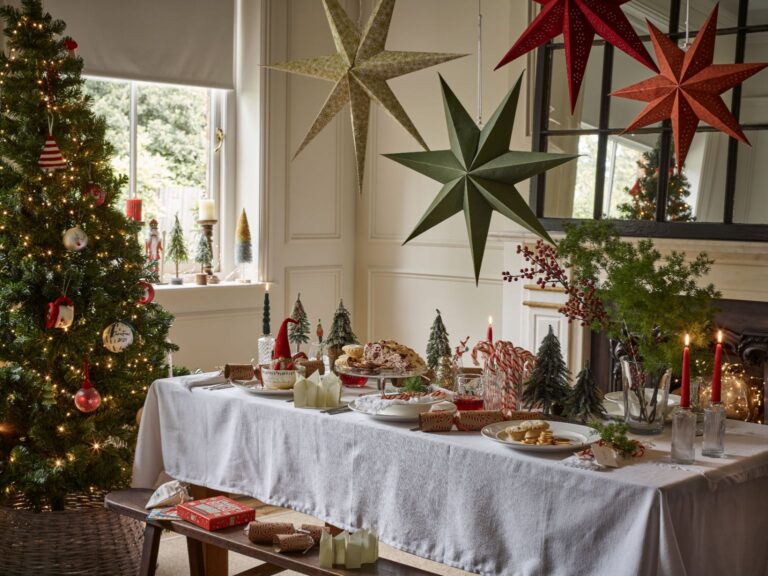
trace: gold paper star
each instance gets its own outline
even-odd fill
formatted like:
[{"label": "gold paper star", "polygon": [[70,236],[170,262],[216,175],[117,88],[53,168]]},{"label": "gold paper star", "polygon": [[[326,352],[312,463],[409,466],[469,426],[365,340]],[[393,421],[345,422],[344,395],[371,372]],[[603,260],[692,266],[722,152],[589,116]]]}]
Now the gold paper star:
[{"label": "gold paper star", "polygon": [[350,103],[359,191],[362,190],[371,99],[378,103],[426,149],[427,145],[388,85],[387,80],[464,56],[459,54],[392,51],[384,50],[394,7],[396,0],[380,0],[374,9],[362,34],[341,6],[337,0],[322,0],[337,50],[335,55],[295,60],[268,66],[270,68],[334,82],[334,87],[294,156],[294,159],[336,115],[346,103]]}]

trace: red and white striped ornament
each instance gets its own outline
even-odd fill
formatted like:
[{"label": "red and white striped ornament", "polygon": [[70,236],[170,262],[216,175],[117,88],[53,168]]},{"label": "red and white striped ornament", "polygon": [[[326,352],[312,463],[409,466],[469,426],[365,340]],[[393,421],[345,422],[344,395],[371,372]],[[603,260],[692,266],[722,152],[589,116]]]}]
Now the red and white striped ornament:
[{"label": "red and white striped ornament", "polygon": [[38,161],[40,169],[50,171],[66,168],[66,162],[62,155],[60,150],[50,130]]}]

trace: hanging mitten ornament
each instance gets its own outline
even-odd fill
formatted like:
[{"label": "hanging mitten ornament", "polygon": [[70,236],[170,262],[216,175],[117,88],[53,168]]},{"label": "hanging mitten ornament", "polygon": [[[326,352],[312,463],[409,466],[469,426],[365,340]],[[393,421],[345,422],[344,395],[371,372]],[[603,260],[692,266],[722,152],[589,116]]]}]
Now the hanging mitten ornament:
[{"label": "hanging mitten ornament", "polygon": [[145,305],[151,303],[154,299],[155,295],[155,291],[153,286],[149,283],[143,280],[138,282],[139,287],[143,290],[142,294],[138,301],[141,304]]},{"label": "hanging mitten ornament", "polygon": [[48,126],[48,135],[39,158],[38,164],[41,169],[48,171],[54,171],[58,169],[66,168],[66,162],[52,134],[53,128],[53,120],[49,117]]},{"label": "hanging mitten ornament", "polygon": [[100,185],[92,181],[89,181],[86,186],[86,196],[91,198],[95,201],[98,206],[104,205],[106,198],[106,194]]},{"label": "hanging mitten ornament", "polygon": [[118,353],[122,352],[126,349],[133,343],[134,337],[132,328],[127,324],[121,321],[117,321],[106,328],[103,332],[103,344],[107,350],[114,353]]},{"label": "hanging mitten ornament", "polygon": [[288,323],[298,323],[294,319],[289,317],[283,321],[279,330],[276,338],[271,367],[274,370],[295,370],[295,365],[291,353],[290,345],[288,337]]},{"label": "hanging mitten ornament", "polygon": [[50,329],[57,328],[66,330],[73,324],[74,318],[74,305],[71,299],[63,295],[57,298],[52,302],[48,303],[46,315],[45,328]]},{"label": "hanging mitten ornament", "polygon": [[90,413],[94,411],[100,406],[101,400],[100,394],[93,386],[89,377],[89,366],[87,358],[83,364],[84,377],[83,382],[81,387],[74,396],[74,402],[77,409],[84,413]]},{"label": "hanging mitten ornament", "polygon": [[79,226],[75,226],[66,231],[63,236],[63,244],[66,249],[71,252],[78,252],[84,249],[88,242],[88,238],[86,234]]},{"label": "hanging mitten ornament", "polygon": [[77,55],[76,51],[78,47],[78,43],[72,38],[68,38],[64,41],[63,46],[67,51],[69,57],[76,57]]}]

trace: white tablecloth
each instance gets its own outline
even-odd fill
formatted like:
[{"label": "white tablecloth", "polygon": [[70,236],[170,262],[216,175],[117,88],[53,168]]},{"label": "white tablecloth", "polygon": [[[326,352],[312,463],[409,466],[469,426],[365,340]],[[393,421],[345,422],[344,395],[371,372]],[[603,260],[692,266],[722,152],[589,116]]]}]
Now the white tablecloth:
[{"label": "white tablecloth", "polygon": [[145,404],[134,466],[134,486],[151,488],[162,471],[177,479],[225,491],[253,496],[266,502],[300,511],[347,529],[371,528],[379,533],[381,540],[399,549],[472,572],[521,576],[632,575],[684,576],[768,574],[768,427],[729,421],[726,460],[700,458],[700,438],[695,466],[676,466],[668,462],[669,435],[648,438],[656,444],[642,459],[614,471],[587,471],[563,465],[564,455],[545,457],[518,452],[471,433],[427,434],[408,430],[414,425],[382,423],[352,412],[328,416],[317,411],[297,409],[283,398],[256,397],[238,388],[214,391],[184,387],[177,379],[163,379],[152,384]]}]

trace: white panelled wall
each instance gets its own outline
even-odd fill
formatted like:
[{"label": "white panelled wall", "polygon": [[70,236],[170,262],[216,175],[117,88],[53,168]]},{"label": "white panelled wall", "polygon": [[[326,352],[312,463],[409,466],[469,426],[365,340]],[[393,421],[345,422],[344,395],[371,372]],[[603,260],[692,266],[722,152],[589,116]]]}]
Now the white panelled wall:
[{"label": "white panelled wall", "polygon": [[[331,83],[271,71],[267,73],[268,96],[265,193],[268,199],[268,279],[279,284],[275,290],[275,308],[288,313],[298,291],[313,322],[322,317],[327,332],[337,300],[342,297],[352,312],[354,328],[361,340],[395,338],[423,353],[436,308],[440,308],[454,344],[468,335],[475,341],[484,336],[489,315],[501,319],[503,246],[499,240],[490,239],[479,285],[475,285],[463,218],[459,215],[407,245],[401,244],[440,188],[439,184],[382,157],[384,153],[419,150],[417,143],[376,104],[372,108],[365,182],[362,196],[356,190],[348,107],[295,159],[290,159],[331,89]],[[473,115],[477,107],[476,86],[477,3],[469,0],[422,0],[397,2],[386,48],[400,50],[468,53],[468,57],[389,81],[392,88],[432,149],[449,147],[437,73],[443,75]],[[266,62],[334,53],[332,39],[320,2],[313,0],[266,2],[269,40]],[[524,69],[525,59],[496,73],[491,70],[527,22],[528,4],[483,0],[485,22],[484,107],[487,118]],[[529,150],[523,95],[512,146]],[[374,5],[372,0],[342,2],[351,16],[366,19]],[[512,225],[494,217],[492,231],[511,230]]]}]

